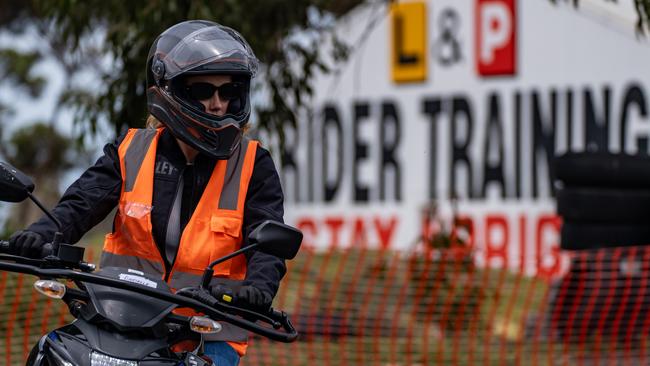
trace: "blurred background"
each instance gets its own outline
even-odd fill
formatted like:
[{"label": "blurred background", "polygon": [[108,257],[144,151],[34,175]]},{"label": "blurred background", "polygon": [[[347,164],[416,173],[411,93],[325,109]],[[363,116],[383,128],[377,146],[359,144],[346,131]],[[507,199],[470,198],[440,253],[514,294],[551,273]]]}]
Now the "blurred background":
[{"label": "blurred background", "polygon": [[[288,346],[256,338],[242,365],[474,365],[649,363],[650,251],[640,244],[650,243],[650,157],[650,123],[648,97],[650,90],[650,0],[425,0],[149,1],[0,0],[0,160],[7,161],[34,178],[37,195],[51,208],[68,185],[101,154],[103,146],[129,127],[143,127],[146,115],[145,62],[150,44],[161,31],[185,19],[209,19],[240,30],[263,64],[254,84],[252,134],[271,150],[281,174],[285,195],[285,220],[306,235],[299,256],[292,262],[274,306],[288,310],[302,337]],[[44,299],[31,289],[32,277],[0,273],[0,356],[6,365],[21,365],[34,342],[46,331],[71,320],[64,305]],[[0,227],[6,236],[41,217],[34,204],[0,204]],[[89,260],[98,259],[104,234],[110,230],[112,215],[82,240]]]}]

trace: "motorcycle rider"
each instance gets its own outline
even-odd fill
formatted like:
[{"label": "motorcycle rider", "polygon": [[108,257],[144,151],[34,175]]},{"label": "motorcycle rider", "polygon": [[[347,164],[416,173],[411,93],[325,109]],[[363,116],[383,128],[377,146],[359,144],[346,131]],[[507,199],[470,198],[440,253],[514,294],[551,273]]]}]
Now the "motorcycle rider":
[{"label": "motorcycle rider", "polygon": [[[267,219],[283,221],[283,196],[278,175],[269,152],[243,135],[251,113],[250,85],[258,67],[258,61],[245,39],[235,30],[210,21],[193,20],[176,24],[165,31],[152,43],[147,62],[147,95],[149,115],[146,129],[132,129],[104,147],[104,155],[67,189],[52,213],[62,222],[63,242],[74,243],[117,207],[112,233],[106,236],[100,265],[133,268],[161,276],[175,289],[198,285],[203,270],[211,261],[247,244],[248,234],[259,224]],[[238,305],[258,310],[268,309],[286,271],[285,261],[259,251],[251,251],[246,257],[240,256],[216,266],[211,284],[216,289],[223,283],[233,288]],[[219,333],[206,336],[204,350],[218,365],[237,365],[246,348],[247,332],[228,324]],[[12,249],[22,255],[38,257],[42,246],[53,238],[56,227],[46,216],[10,238]]]}]

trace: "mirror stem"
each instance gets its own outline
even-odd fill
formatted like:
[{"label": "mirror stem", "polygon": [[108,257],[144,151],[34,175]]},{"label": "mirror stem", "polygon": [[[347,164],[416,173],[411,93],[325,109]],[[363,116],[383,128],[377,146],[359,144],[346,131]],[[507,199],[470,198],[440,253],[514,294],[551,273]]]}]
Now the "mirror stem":
[{"label": "mirror stem", "polygon": [[28,196],[45,214],[54,222],[57,227],[57,231],[61,231],[62,226],[59,220],[55,217],[42,205],[38,199],[29,192],[27,192]]},{"label": "mirror stem", "polygon": [[238,255],[255,248],[260,244],[255,243],[250,245],[249,245],[238,250],[228,255],[218,259],[210,263],[205,270],[203,275],[202,282],[202,288],[208,289],[209,284],[213,274],[213,267],[230,259]]},{"label": "mirror stem", "polygon": [[62,226],[59,220],[48,211],[41,203],[31,192],[27,192],[28,197],[52,220],[57,227],[57,231],[54,235],[53,241],[52,242],[54,253],[57,253],[58,245],[61,240],[63,235],[61,231]]}]

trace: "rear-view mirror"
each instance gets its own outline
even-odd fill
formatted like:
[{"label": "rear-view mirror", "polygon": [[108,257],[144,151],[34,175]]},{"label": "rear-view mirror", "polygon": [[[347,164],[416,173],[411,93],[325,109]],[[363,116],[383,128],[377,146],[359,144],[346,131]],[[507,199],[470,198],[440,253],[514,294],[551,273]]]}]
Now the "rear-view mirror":
[{"label": "rear-view mirror", "polygon": [[26,199],[34,189],[34,184],[29,177],[9,164],[4,162],[0,162],[0,201],[11,202],[20,202]]},{"label": "rear-view mirror", "polygon": [[276,221],[268,220],[258,226],[248,237],[251,244],[258,243],[261,251],[285,259],[293,259],[299,251],[303,236],[301,231],[288,225]]}]

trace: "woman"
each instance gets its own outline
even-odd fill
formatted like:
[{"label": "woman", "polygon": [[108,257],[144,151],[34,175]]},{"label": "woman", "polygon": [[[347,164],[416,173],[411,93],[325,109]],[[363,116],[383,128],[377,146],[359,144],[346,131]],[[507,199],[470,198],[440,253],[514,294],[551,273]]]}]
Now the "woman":
[{"label": "woman", "polygon": [[[177,289],[198,284],[200,276],[209,262],[247,244],[247,235],[259,224],[268,219],[281,221],[283,216],[283,196],[278,175],[269,152],[242,135],[250,115],[250,83],[257,70],[258,62],[246,41],[234,30],[209,21],[186,21],[169,28],[156,39],[151,48],[147,64],[148,129],[132,129],[104,148],[104,155],[68,188],[53,212],[63,225],[64,242],[75,243],[117,206],[112,233],[106,236],[100,265],[135,268],[160,276]],[[286,270],[284,260],[252,250],[246,257],[238,257],[216,267],[211,285],[227,285],[233,288],[239,305],[261,310],[269,307]],[[204,352],[220,365],[237,365],[246,348],[247,332],[224,323],[220,333],[206,337]],[[51,240],[57,227],[46,216],[24,230],[13,235],[10,242],[15,251],[23,255],[38,256],[43,245]]]}]

